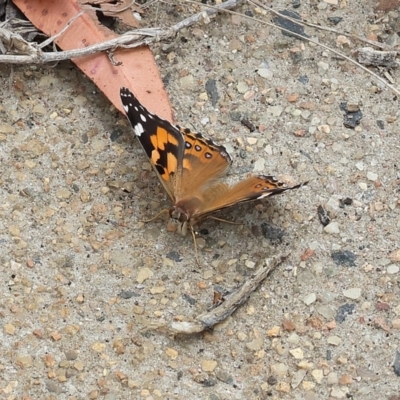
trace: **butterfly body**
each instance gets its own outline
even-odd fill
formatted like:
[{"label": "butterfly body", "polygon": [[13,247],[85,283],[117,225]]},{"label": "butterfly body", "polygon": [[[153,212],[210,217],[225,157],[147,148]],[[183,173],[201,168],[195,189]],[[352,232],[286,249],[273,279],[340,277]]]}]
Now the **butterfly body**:
[{"label": "butterfly body", "polygon": [[217,144],[198,133],[176,126],[152,113],[143,106],[129,89],[121,88],[120,94],[124,109],[135,133],[138,138],[161,182],[172,201],[173,205],[169,211],[170,219],[170,230],[176,230],[182,234],[186,234],[189,228],[193,232],[193,227],[212,213],[238,203],[260,199],[302,186],[303,184],[289,187],[272,176],[260,175],[253,175],[231,186],[222,180],[232,162],[231,158],[224,146]]}]

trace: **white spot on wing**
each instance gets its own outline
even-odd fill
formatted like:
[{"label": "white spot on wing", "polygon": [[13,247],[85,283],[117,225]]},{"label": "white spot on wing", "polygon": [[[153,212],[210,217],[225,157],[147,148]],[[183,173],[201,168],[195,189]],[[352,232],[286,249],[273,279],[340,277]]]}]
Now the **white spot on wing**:
[{"label": "white spot on wing", "polygon": [[128,113],[129,109],[129,106],[125,105],[123,105],[123,107],[126,113]]},{"label": "white spot on wing", "polygon": [[258,199],[262,199],[267,197],[271,195],[271,192],[267,192],[269,193],[266,193],[256,198]]},{"label": "white spot on wing", "polygon": [[141,123],[137,123],[134,128],[135,134],[140,137],[141,135],[144,131],[144,129]]},{"label": "white spot on wing", "polygon": [[147,120],[145,116],[146,115],[140,114],[140,117],[143,122],[146,122]]}]

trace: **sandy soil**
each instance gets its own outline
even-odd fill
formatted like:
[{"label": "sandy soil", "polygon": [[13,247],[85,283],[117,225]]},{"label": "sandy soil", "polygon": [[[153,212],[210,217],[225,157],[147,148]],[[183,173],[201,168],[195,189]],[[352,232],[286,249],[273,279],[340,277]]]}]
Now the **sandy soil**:
[{"label": "sandy soil", "polygon": [[[279,197],[226,210],[217,216],[244,223],[239,226],[210,221],[203,226],[208,230],[200,256],[201,268],[196,265],[192,240],[169,233],[162,219],[146,224],[142,222],[170,204],[124,116],[118,114],[97,89],[69,61],[55,66],[15,66],[10,83],[10,66],[1,65],[0,140],[0,268],[2,287],[1,306],[0,397],[6,399],[343,399],[399,399],[400,373],[400,237],[399,102],[395,94],[368,74],[317,46],[283,35],[279,29],[223,13],[210,21],[183,31],[171,42],[153,46],[178,121],[226,146],[235,161],[228,177],[233,181],[250,172],[278,175],[293,183],[311,180],[308,186]],[[288,252],[289,257],[234,315],[211,331],[191,337],[172,337],[162,332],[145,330],[153,324],[193,318],[211,307],[215,285],[231,291],[271,255]],[[294,10],[292,1],[272,1],[275,10],[292,9],[312,22],[364,37],[385,31],[388,26],[373,9],[373,0],[340,2],[342,7],[318,1],[304,1]],[[188,14],[188,8],[159,3],[142,23],[152,26],[173,24]],[[362,43],[338,39],[336,34],[305,28],[308,35],[349,55]],[[343,126],[342,102],[359,106],[363,117],[355,130]],[[281,242],[273,243],[264,234],[265,222],[286,232]],[[381,76],[389,72],[396,86],[400,78],[398,69],[373,68]],[[237,10],[270,21],[270,16],[257,14],[249,4]],[[327,211],[330,224],[324,227],[317,213],[318,205]],[[239,121],[246,118],[258,128],[252,132]],[[343,18],[335,27],[327,17]]]}]

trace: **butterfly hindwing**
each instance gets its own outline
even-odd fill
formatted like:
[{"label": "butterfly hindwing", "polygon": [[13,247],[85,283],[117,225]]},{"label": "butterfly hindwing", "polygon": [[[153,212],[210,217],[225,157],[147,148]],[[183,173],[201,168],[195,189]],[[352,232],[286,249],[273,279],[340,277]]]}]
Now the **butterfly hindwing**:
[{"label": "butterfly hindwing", "polygon": [[182,176],[177,195],[177,199],[184,197],[189,193],[195,194],[199,191],[211,186],[217,180],[224,176],[232,161],[224,146],[215,144],[211,139],[208,139],[198,133],[193,133],[187,129],[181,129],[185,141],[185,145]]},{"label": "butterfly hindwing", "polygon": [[203,193],[204,203],[207,206],[202,210],[198,212],[198,218],[215,211],[231,206],[235,204],[258,199],[262,199],[274,195],[279,194],[285,191],[299,188],[301,186],[308,182],[293,186],[289,186],[272,176],[258,175],[253,175],[231,186],[221,183],[211,187]]}]

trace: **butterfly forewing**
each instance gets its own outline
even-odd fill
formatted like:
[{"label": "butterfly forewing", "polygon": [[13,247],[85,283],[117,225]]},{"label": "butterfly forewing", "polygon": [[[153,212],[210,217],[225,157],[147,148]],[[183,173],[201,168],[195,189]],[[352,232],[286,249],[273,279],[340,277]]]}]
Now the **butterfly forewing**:
[{"label": "butterfly forewing", "polygon": [[167,121],[150,112],[141,104],[130,90],[125,88],[121,88],[120,95],[125,111],[134,130],[151,163],[156,171],[162,183],[172,200],[175,201],[176,186],[180,184],[178,176],[182,168],[182,164],[184,149],[184,141],[182,133],[177,128]]}]

